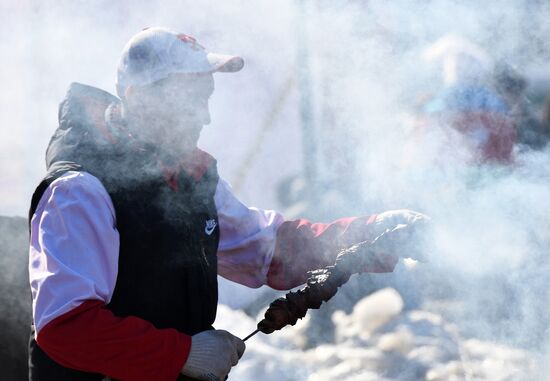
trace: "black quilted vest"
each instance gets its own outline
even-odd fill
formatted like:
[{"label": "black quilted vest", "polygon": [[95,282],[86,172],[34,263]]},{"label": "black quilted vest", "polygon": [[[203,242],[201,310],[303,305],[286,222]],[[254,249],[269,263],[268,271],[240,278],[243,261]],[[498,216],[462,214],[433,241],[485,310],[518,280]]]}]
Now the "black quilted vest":
[{"label": "black quilted vest", "polygon": [[86,171],[97,177],[102,183],[111,197],[116,212],[116,227],[120,235],[119,268],[113,296],[107,307],[117,316],[136,316],[151,322],[158,328],[173,328],[190,335],[212,328],[217,309],[217,252],[219,233],[214,196],[218,178],[215,160],[211,161],[200,178],[190,175],[183,169],[170,185],[159,164],[159,153],[150,147],[137,146],[123,133],[102,122],[102,117],[108,105],[118,101],[115,97],[98,89],[74,83],[60,108],[60,125],[50,142],[47,153],[48,173],[35,192],[29,214],[31,218],[44,191],[52,181],[69,170]]}]

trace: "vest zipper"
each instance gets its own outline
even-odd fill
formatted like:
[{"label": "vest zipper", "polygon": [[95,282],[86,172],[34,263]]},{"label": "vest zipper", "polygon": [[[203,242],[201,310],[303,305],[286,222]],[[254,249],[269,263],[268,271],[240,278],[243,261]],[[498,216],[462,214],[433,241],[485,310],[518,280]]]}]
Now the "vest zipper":
[{"label": "vest zipper", "polygon": [[201,252],[205,262],[208,268],[210,265],[206,255],[204,244],[204,240],[202,238],[201,241]]}]

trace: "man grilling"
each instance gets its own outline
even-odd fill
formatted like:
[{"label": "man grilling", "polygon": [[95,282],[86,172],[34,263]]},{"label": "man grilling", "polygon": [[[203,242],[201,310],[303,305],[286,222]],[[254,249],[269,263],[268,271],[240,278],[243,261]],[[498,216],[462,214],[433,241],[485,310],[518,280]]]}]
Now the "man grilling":
[{"label": "man grilling", "polygon": [[[121,380],[174,380],[178,379],[223,380],[244,353],[245,344],[229,332],[213,329],[217,304],[217,274],[252,288],[266,284],[275,289],[285,290],[304,283],[307,271],[334,263],[338,250],[374,237],[401,224],[412,231],[425,220],[423,215],[409,211],[388,212],[373,216],[341,219],[329,224],[317,224],[304,220],[286,221],[279,213],[247,207],[236,198],[227,182],[218,176],[215,159],[196,147],[202,128],[210,122],[208,103],[214,89],[213,72],[238,72],[245,65],[240,57],[208,53],[194,38],[162,28],[148,28],[133,36],[123,50],[117,73],[117,97],[95,88],[73,83],[59,109],[59,126],[46,149],[47,174],[34,193],[29,215],[30,231],[30,283],[33,300],[34,329],[30,343],[30,380],[100,380],[106,377]],[[369,272],[391,272],[401,256],[409,256],[406,246],[398,252],[377,253]]]}]

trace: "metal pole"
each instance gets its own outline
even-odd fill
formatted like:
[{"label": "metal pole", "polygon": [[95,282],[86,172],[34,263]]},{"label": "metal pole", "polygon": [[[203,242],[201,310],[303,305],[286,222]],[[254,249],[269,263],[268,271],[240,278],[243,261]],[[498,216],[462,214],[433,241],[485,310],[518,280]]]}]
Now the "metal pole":
[{"label": "metal pole", "polygon": [[303,168],[309,196],[311,197],[309,201],[316,202],[318,199],[318,167],[317,138],[313,118],[313,96],[311,74],[309,59],[307,28],[307,17],[306,0],[298,0],[296,23],[297,49],[296,54],[297,78],[298,82],[300,119],[302,130],[303,164]]}]

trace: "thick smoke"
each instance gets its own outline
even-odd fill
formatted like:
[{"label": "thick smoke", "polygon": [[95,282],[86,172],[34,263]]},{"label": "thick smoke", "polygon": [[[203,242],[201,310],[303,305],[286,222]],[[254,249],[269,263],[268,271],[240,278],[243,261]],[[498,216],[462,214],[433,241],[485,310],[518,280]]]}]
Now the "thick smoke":
[{"label": "thick smoke", "polygon": [[[212,123],[203,132],[199,145],[217,157],[221,175],[234,184],[239,196],[249,204],[264,208],[286,209],[286,216],[302,215],[327,220],[348,215],[368,214],[396,208],[412,208],[432,216],[435,230],[429,263],[418,263],[413,274],[403,269],[395,276],[381,280],[401,290],[413,289],[405,303],[437,312],[456,324],[461,334],[529,350],[538,360],[542,377],[550,344],[547,329],[549,318],[547,283],[550,265],[546,255],[550,234],[547,212],[550,208],[550,151],[514,146],[513,163],[476,162],[463,136],[448,129],[445,123],[423,135],[416,132],[426,101],[462,76],[496,89],[494,74],[501,63],[525,76],[528,85],[520,100],[539,113],[550,54],[550,5],[537,1],[405,1],[233,1],[135,2],[10,2],[0,5],[0,48],[6,53],[3,58],[0,122],[3,130],[1,163],[3,178],[1,215],[24,215],[33,190],[44,172],[43,152],[57,124],[57,106],[72,80],[100,87],[114,94],[115,67],[122,47],[131,35],[147,26],[160,25],[191,34],[210,50],[238,54],[245,58],[245,70],[235,75],[216,74],[216,90],[211,100]],[[434,44],[444,36],[466,42],[467,60],[436,57]],[[302,143],[300,103],[305,93],[311,107],[307,121],[314,131],[315,157],[309,156]],[[356,282],[343,292],[352,300],[367,290]],[[313,181],[301,172],[305,160],[316,169]],[[232,305],[244,305],[250,298],[242,292],[242,300],[230,299]],[[302,81],[301,65],[307,65],[309,84]],[[320,201],[313,208],[309,202],[313,196]],[[276,189],[283,189],[283,198],[277,196]]]}]

